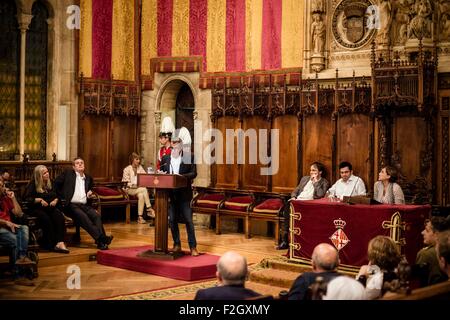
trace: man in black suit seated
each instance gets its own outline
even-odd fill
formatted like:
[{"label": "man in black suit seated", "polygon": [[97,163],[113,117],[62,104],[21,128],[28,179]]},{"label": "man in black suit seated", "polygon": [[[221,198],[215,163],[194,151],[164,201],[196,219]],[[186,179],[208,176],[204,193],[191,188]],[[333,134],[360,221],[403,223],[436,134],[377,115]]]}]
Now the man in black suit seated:
[{"label": "man in black suit seated", "polygon": [[114,236],[106,236],[100,216],[92,207],[88,205],[88,200],[95,197],[92,192],[93,184],[93,178],[84,173],[85,167],[83,158],[78,157],[73,160],[73,170],[66,170],[55,179],[55,188],[60,198],[65,200],[65,205],[68,210],[64,211],[75,220],[73,221],[87,231],[95,241],[99,250],[107,250]]},{"label": "man in black suit seated", "polygon": [[194,299],[197,300],[242,300],[260,296],[260,294],[244,287],[247,275],[247,263],[246,258],[237,253],[232,251],[228,251],[218,260],[217,267],[216,276],[219,284],[215,287],[198,290]]},{"label": "man in black suit seated", "polygon": [[317,277],[322,277],[326,283],[340,275],[337,271],[339,263],[339,259],[337,250],[329,244],[325,243],[321,243],[314,248],[312,255],[312,272],[306,272],[300,275],[294,282],[288,294],[288,300],[307,300],[308,296],[307,297],[308,288],[315,282]]}]

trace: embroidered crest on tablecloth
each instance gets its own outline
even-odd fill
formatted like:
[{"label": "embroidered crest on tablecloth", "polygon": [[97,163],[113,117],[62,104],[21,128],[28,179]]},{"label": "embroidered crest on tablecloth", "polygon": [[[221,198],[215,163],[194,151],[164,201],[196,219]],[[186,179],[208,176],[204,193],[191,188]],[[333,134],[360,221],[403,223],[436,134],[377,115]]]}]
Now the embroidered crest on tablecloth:
[{"label": "embroidered crest on tablecloth", "polygon": [[334,224],[337,229],[331,236],[330,239],[335,247],[339,251],[347,245],[350,240],[349,240],[347,236],[343,230],[346,224],[346,222],[340,218],[338,219],[333,221]]}]

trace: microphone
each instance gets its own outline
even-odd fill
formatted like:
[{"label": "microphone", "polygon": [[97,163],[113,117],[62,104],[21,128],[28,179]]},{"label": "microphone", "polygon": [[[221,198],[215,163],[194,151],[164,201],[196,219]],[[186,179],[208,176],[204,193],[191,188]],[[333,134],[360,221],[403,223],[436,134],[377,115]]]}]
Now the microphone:
[{"label": "microphone", "polygon": [[358,176],[357,179],[351,192],[350,197],[351,197],[353,193],[360,178]]}]

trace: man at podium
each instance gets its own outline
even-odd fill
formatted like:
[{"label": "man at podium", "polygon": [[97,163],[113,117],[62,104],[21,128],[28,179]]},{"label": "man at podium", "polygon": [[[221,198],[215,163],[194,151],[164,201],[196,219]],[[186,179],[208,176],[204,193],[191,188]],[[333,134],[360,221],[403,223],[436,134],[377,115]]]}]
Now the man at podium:
[{"label": "man at podium", "polygon": [[171,154],[163,157],[161,162],[160,171],[172,174],[179,174],[184,176],[187,180],[187,187],[176,189],[170,191],[169,216],[169,224],[171,231],[174,244],[173,248],[173,252],[182,252],[181,243],[178,225],[179,221],[185,223],[187,232],[189,245],[192,256],[199,256],[196,246],[196,242],[195,231],[192,216],[192,210],[190,206],[193,195],[191,184],[197,174],[196,169],[190,150],[190,146],[192,141],[189,131],[184,126],[180,129],[175,130],[171,140],[172,148]]}]

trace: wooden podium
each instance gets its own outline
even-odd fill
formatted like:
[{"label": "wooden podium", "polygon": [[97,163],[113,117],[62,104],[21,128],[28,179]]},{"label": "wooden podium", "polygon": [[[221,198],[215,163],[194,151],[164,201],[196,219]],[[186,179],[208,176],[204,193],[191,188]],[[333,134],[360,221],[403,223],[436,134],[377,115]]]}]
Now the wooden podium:
[{"label": "wooden podium", "polygon": [[162,259],[175,259],[183,254],[168,252],[168,211],[169,191],[172,189],[182,188],[187,186],[187,180],[184,176],[175,174],[137,174],[137,184],[139,187],[156,188],[155,199],[156,212],[155,223],[155,239],[154,250],[149,250],[139,254],[140,257],[148,257]]}]

